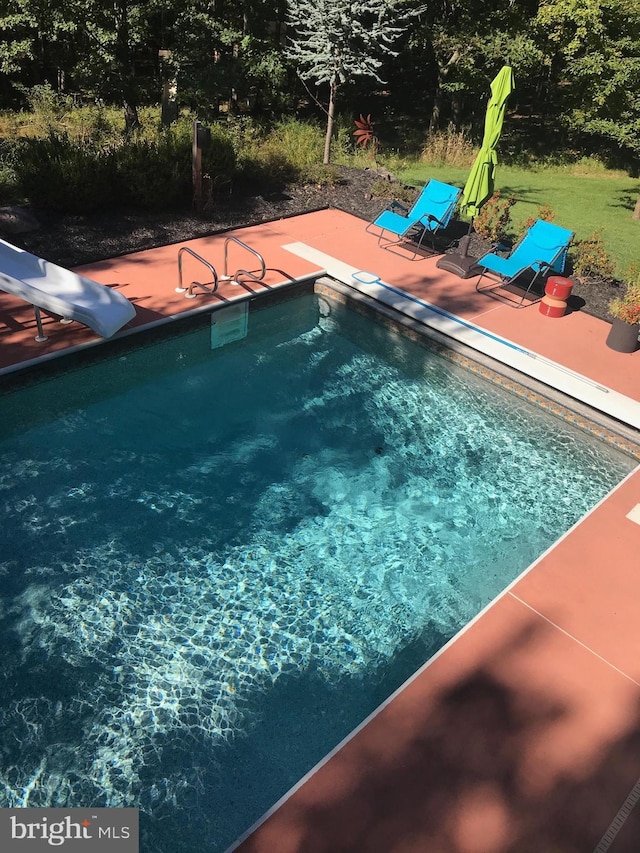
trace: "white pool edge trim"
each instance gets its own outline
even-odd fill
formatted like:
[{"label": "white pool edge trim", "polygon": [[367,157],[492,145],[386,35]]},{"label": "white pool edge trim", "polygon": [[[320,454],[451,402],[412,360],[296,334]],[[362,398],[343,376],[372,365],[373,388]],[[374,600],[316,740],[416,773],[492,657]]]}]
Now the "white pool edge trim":
[{"label": "white pool edge trim", "polygon": [[640,429],[640,403],[583,375],[509,340],[414,296],[382,280],[373,272],[363,271],[301,242],[283,245],[284,249],[327,270],[328,275],[389,307],[534,379],[636,429]]}]

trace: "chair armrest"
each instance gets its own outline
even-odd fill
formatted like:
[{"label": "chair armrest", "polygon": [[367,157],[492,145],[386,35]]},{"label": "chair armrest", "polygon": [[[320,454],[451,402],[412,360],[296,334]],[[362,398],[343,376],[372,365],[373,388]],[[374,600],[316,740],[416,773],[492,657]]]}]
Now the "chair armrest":
[{"label": "chair armrest", "polygon": [[435,230],[429,227],[435,222],[439,227],[443,227],[443,222],[432,214],[424,214],[416,221],[421,223],[430,230]]},{"label": "chair armrest", "polygon": [[407,215],[410,209],[396,200],[392,200],[390,204],[388,205],[386,209],[394,211],[400,211],[402,215]]},{"label": "chair armrest", "polygon": [[549,270],[553,268],[553,264],[555,263],[555,260],[550,262],[546,260],[536,260],[530,265],[532,268],[537,267],[539,272],[543,272],[545,269]]}]

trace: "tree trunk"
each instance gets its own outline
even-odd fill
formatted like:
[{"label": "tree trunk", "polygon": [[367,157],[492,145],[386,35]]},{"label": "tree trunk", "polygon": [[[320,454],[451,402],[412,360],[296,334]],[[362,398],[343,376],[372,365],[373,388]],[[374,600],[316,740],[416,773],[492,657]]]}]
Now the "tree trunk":
[{"label": "tree trunk", "polygon": [[127,139],[131,136],[134,131],[140,128],[141,126],[136,105],[131,103],[125,98],[123,100],[123,108],[125,123],[125,127],[124,134]]},{"label": "tree trunk", "polygon": [[331,146],[334,122],[335,110],[335,105],[337,89],[337,83],[332,81],[330,85],[330,94],[327,121],[327,126],[323,162],[326,165],[330,163]]},{"label": "tree trunk", "polygon": [[443,94],[442,85],[445,81],[452,67],[456,64],[460,57],[460,52],[456,49],[451,56],[446,64],[443,68],[439,68],[437,84],[429,125],[428,132],[431,133],[437,130],[439,125],[443,98]]},{"label": "tree trunk", "polygon": [[636,220],[640,220],[640,196],[638,196],[634,209],[632,216],[632,219]]}]

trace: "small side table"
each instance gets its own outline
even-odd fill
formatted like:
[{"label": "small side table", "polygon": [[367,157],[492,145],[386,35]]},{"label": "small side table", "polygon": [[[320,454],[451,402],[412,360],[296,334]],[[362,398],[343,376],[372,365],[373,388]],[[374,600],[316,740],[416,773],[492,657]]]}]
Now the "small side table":
[{"label": "small side table", "polygon": [[540,302],[539,309],[540,313],[548,317],[557,318],[564,316],[567,311],[567,301],[572,291],[573,283],[571,279],[559,276],[552,276],[547,279],[545,287],[545,294]]}]

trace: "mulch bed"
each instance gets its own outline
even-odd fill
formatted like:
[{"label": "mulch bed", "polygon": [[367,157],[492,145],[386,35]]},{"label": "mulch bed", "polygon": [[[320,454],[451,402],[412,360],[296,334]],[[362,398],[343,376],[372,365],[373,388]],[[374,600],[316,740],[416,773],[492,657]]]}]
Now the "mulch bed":
[{"label": "mulch bed", "polygon": [[[370,169],[363,170],[347,167],[337,167],[338,182],[331,186],[297,186],[282,188],[237,184],[232,191],[216,199],[212,211],[197,217],[192,211],[144,212],[131,210],[109,211],[83,215],[61,215],[45,211],[22,211],[22,218],[9,209],[0,210],[0,235],[33,253],[66,267],[71,267],[130,252],[159,246],[207,235],[219,230],[262,222],[332,206],[371,221],[402,188],[389,174]],[[570,306],[574,310],[582,310],[609,321],[608,304],[618,292],[618,283],[614,281],[580,281],[575,280]],[[467,231],[467,224],[454,221],[446,236],[454,245]],[[480,257],[490,245],[475,234],[470,245],[470,254]]]}]

